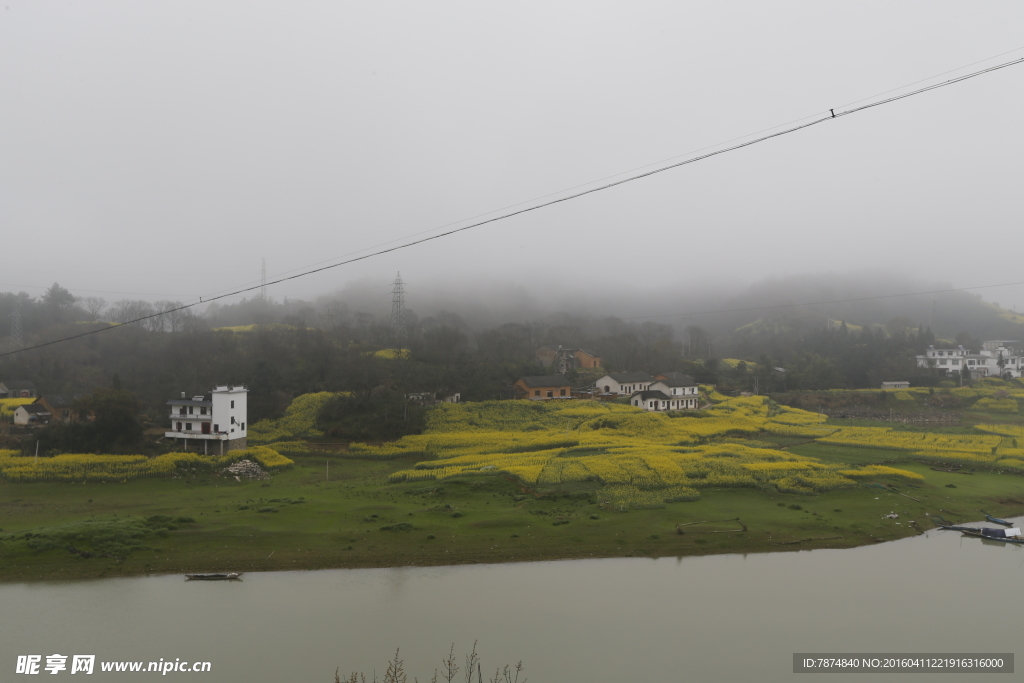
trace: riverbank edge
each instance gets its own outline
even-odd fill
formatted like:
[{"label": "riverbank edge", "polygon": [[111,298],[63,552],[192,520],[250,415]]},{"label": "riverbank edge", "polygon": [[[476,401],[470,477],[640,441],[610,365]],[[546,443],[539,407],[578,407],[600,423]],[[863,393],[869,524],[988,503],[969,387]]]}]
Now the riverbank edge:
[{"label": "riverbank edge", "polygon": [[396,556],[391,560],[382,557],[377,561],[334,563],[321,563],[312,558],[306,563],[292,562],[291,566],[264,560],[241,561],[234,566],[214,568],[197,568],[198,562],[178,563],[171,567],[163,567],[158,571],[133,570],[127,571],[110,571],[109,567],[99,571],[48,571],[31,577],[10,572],[13,567],[0,567],[0,584],[48,582],[58,580],[89,580],[107,578],[153,577],[200,572],[230,572],[258,573],[280,571],[310,571],[348,569],[390,569],[410,567],[438,567],[472,565],[505,564],[599,559],[640,558],[655,559],[762,553],[791,552],[826,549],[843,550],[883,543],[921,535],[937,527],[933,525],[918,532],[908,529],[885,538],[868,536],[855,537],[851,536],[820,538],[813,537],[787,541],[770,541],[771,545],[763,543],[739,544],[719,549],[706,549],[680,548],[681,552],[629,553],[625,554],[585,552],[573,553],[539,554],[520,557],[489,556],[485,554],[468,553],[459,561],[450,561],[457,558],[426,558],[421,562],[410,563]]}]

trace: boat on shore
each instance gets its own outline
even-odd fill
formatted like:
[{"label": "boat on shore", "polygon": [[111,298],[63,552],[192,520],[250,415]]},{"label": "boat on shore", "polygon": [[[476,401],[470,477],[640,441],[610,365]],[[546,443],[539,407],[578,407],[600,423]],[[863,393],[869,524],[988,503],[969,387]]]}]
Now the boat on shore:
[{"label": "boat on shore", "polygon": [[979,528],[954,525],[938,525],[942,529],[958,531],[966,535],[988,540],[1024,545],[1024,536],[1019,528],[1011,528],[1007,529],[995,528]]},{"label": "boat on shore", "polygon": [[185,574],[186,580],[239,580],[243,573],[194,573],[190,574]]},{"label": "boat on shore", "polygon": [[996,518],[981,510],[987,520],[993,523],[996,523],[1008,527],[1013,527],[1014,523],[1002,519]]}]

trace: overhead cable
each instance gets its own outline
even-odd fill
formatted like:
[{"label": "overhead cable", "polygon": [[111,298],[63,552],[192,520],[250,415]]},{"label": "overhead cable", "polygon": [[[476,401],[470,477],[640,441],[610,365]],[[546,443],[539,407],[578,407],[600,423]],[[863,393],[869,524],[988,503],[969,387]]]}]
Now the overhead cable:
[{"label": "overhead cable", "polygon": [[603,191],[657,174],[796,132],[829,121],[957,83],[988,73],[1024,62],[1023,57],[938,83],[839,112],[830,109],[830,114],[788,128],[657,168],[562,197],[479,221],[468,225],[350,258],[333,264],[311,269],[295,274],[221,294],[149,315],[142,316],[111,327],[104,327],[0,354],[0,358],[77,339],[174,312],[192,308],[198,305],[215,301],[335,268],[439,239],[581,197]]}]

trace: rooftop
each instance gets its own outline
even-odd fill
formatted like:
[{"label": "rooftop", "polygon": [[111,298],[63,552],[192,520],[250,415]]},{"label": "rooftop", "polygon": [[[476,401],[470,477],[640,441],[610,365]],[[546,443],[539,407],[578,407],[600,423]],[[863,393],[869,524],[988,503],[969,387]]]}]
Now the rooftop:
[{"label": "rooftop", "polygon": [[564,375],[549,375],[545,376],[532,376],[522,377],[518,380],[523,383],[528,387],[534,388],[555,386],[560,387],[571,386],[569,381]]},{"label": "rooftop", "polygon": [[[653,383],[659,383],[669,387],[673,387],[696,386],[697,383],[692,379],[694,378],[684,375],[679,376],[681,377],[663,380],[657,380]],[[672,374],[678,374],[677,372]]]},{"label": "rooftop", "polygon": [[653,399],[662,400],[672,400],[671,397],[660,391],[656,390],[645,390],[633,394],[633,397],[638,397],[643,400]]},{"label": "rooftop", "polygon": [[641,372],[626,372],[624,373],[612,373],[607,376],[617,382],[622,383],[651,382],[655,380],[651,375]]}]

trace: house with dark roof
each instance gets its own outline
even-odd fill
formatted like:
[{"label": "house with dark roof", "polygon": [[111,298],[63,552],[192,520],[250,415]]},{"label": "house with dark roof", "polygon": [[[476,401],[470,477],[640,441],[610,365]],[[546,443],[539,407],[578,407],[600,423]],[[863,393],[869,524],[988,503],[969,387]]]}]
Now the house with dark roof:
[{"label": "house with dark roof", "polygon": [[698,385],[691,377],[677,373],[671,373],[679,376],[674,379],[662,379],[654,382],[649,386],[649,390],[662,392],[667,398],[671,406],[665,409],[675,410],[698,409],[700,401]]},{"label": "house with dark roof", "polygon": [[48,422],[51,416],[45,407],[36,403],[20,405],[14,410],[13,417],[14,424],[19,425],[29,425],[44,424]]},{"label": "house with dark roof", "polygon": [[49,395],[39,397],[32,405],[41,405],[51,415],[52,419],[65,423],[76,422],[91,417],[87,414],[74,408],[74,402],[80,397],[77,395],[61,395],[47,394]]},{"label": "house with dark roof", "polygon": [[630,398],[631,405],[650,411],[689,410],[693,410],[699,408],[699,396],[693,396],[673,395],[659,389],[649,389],[634,393]]},{"label": "house with dark roof", "polygon": [[533,376],[521,377],[512,385],[516,398],[534,400],[565,399],[571,398],[571,385],[567,378],[561,375],[548,375],[546,376]]},{"label": "house with dark roof", "polygon": [[650,374],[639,372],[626,372],[624,373],[614,373],[606,375],[597,380],[595,384],[599,392],[605,394],[616,394],[622,396],[631,395],[636,392],[647,390],[654,379]]},{"label": "house with dark roof", "polygon": [[0,398],[35,398],[38,394],[36,386],[32,381],[26,380],[10,380],[12,381],[0,382]]}]

